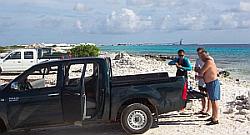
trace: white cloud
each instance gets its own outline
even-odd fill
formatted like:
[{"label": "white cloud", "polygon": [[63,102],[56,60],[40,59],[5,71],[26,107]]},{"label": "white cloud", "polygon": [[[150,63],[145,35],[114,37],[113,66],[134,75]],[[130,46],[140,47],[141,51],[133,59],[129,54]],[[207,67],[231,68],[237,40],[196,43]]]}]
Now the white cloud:
[{"label": "white cloud", "polygon": [[107,31],[111,33],[131,33],[140,31],[145,29],[151,26],[151,17],[144,18],[137,15],[136,14],[134,11],[129,9],[124,8],[120,10],[122,11],[113,11],[111,15],[107,18],[106,23],[107,21]]},{"label": "white cloud", "polygon": [[80,20],[77,20],[75,26],[76,24],[76,27],[80,30],[84,29],[83,28],[82,24]]},{"label": "white cloud", "polygon": [[245,20],[244,21],[243,20],[241,24],[243,28],[250,28],[250,20]]},{"label": "white cloud", "polygon": [[183,5],[187,5],[189,1],[187,0],[156,0],[154,1],[156,6],[162,6],[167,7],[165,6],[170,7],[178,7]]},{"label": "white cloud", "polygon": [[81,12],[85,12],[90,10],[91,9],[84,4],[80,3],[76,3],[76,4],[73,9],[76,11]]},{"label": "white cloud", "polygon": [[207,20],[207,17],[203,15],[192,15],[188,14],[186,15],[182,15],[177,17],[168,15],[164,17],[164,18],[161,23],[160,28],[160,29],[169,31],[182,30],[201,30],[205,29],[205,25]]},{"label": "white cloud", "polygon": [[183,24],[187,29],[194,30],[201,30],[205,28],[205,23],[207,19],[206,16],[198,15],[197,16],[187,15],[186,17],[182,18],[179,20],[180,24]]},{"label": "white cloud", "polygon": [[250,12],[250,1],[248,0],[249,1],[244,0],[242,1],[240,1],[240,9],[241,11],[245,11]]},{"label": "white cloud", "polygon": [[235,14],[231,13],[227,13],[229,14],[222,14],[220,17],[221,20],[220,20],[219,24],[218,24],[221,29],[231,29],[238,28],[239,26],[239,22],[238,22],[236,17]]},{"label": "white cloud", "polygon": [[40,17],[38,23],[35,25],[40,28],[44,28],[51,29],[51,28],[53,29],[61,27],[63,23],[63,19],[59,17],[49,16],[45,16],[41,18]]},{"label": "white cloud", "polygon": [[153,1],[151,0],[127,0],[127,4],[129,5],[138,6],[149,6],[153,4]]}]

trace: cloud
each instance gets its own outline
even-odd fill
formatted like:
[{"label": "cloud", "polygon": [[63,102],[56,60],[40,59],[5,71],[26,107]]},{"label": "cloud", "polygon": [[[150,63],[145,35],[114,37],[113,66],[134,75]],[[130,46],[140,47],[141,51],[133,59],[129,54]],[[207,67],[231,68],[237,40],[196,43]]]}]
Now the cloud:
[{"label": "cloud", "polygon": [[[183,0],[156,0],[154,1],[156,6],[171,7],[178,7],[187,5],[187,4],[192,2],[193,1]],[[198,2],[200,1],[196,1],[196,3]]]},{"label": "cloud", "polygon": [[163,30],[168,31],[185,30],[201,30],[205,29],[205,25],[207,20],[207,18],[206,16],[197,14],[197,15],[188,14],[186,15],[174,16],[168,15],[163,18],[161,23],[160,25],[160,29]]},{"label": "cloud", "polygon": [[119,11],[113,11],[111,15],[107,18],[106,23],[107,28],[107,32],[112,33],[132,33],[141,31],[145,29],[146,29],[151,26],[152,22],[151,18],[150,16],[145,18],[145,17],[138,16],[133,10],[124,8]]},{"label": "cloud", "polygon": [[220,17],[221,19],[218,25],[223,29],[231,29],[238,28],[239,26],[239,22],[238,22],[236,17],[235,14],[231,13],[227,13],[229,14],[222,14]]},{"label": "cloud", "polygon": [[76,24],[76,27],[80,30],[84,29],[83,28],[82,24],[80,20],[77,20],[75,26]]},{"label": "cloud", "polygon": [[153,1],[151,0],[127,0],[127,5],[136,6],[149,6],[153,4]]},{"label": "cloud", "polygon": [[73,9],[74,10],[80,12],[85,12],[90,10],[90,8],[85,5],[81,3],[76,3],[76,4]]},{"label": "cloud", "polygon": [[105,0],[107,3],[112,4],[121,4],[121,1],[115,0]]},{"label": "cloud", "polygon": [[35,25],[39,28],[46,29],[53,29],[60,28],[62,26],[63,22],[63,18],[51,16],[45,16],[43,17],[38,19],[38,23]]},{"label": "cloud", "polygon": [[241,11],[245,11],[250,12],[250,1],[242,0],[244,1],[240,1],[240,9]]},{"label": "cloud", "polygon": [[205,23],[207,19],[207,17],[205,16],[199,15],[195,16],[191,15],[187,15],[187,16],[180,19],[179,22],[181,24],[187,28],[189,28],[191,30],[203,30],[205,27]]}]

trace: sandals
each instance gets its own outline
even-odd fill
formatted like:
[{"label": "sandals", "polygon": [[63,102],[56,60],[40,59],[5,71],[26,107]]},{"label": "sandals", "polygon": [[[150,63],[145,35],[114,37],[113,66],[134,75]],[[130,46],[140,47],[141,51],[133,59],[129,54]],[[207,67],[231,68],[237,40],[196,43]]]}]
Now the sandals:
[{"label": "sandals", "polygon": [[215,120],[211,117],[205,120],[206,121],[211,121],[208,123],[205,124],[207,125],[214,125],[219,124],[219,121],[217,120]]},{"label": "sandals", "polygon": [[213,118],[211,117],[205,120],[203,121],[213,121]]},{"label": "sandals", "polygon": [[202,115],[209,116],[211,115],[207,113],[202,111],[200,111],[194,114],[197,115],[201,114]]},{"label": "sandals", "polygon": [[212,121],[206,124],[207,125],[215,125],[220,123],[218,122],[220,121],[216,120],[217,121],[211,120]]}]

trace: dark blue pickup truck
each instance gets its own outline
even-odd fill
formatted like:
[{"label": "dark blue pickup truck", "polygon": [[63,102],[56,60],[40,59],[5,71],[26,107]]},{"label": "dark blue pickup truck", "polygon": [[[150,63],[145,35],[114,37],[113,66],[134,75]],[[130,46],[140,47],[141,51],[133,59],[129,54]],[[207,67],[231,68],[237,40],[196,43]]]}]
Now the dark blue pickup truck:
[{"label": "dark blue pickup truck", "polygon": [[9,83],[0,87],[0,126],[1,132],[17,129],[27,129],[50,125],[67,124],[72,124],[77,121],[81,121],[84,125],[84,121],[93,121],[97,120],[108,121],[115,121],[120,122],[124,130],[129,133],[144,133],[151,127],[153,122],[158,119],[158,115],[172,111],[180,110],[185,107],[187,98],[187,85],[184,77],[169,77],[167,73],[155,73],[112,77],[112,73],[110,59],[104,58],[74,58],[74,59],[51,61],[38,64],[25,71]]}]

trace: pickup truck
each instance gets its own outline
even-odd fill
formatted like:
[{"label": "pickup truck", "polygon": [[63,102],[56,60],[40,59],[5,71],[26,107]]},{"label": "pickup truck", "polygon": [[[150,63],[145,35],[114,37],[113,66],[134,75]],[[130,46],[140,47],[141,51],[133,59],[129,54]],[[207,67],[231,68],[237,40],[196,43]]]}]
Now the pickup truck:
[{"label": "pickup truck", "polygon": [[41,62],[50,60],[53,57],[49,57],[47,56],[51,55],[51,49],[49,48],[39,48],[35,49],[17,49],[12,51],[4,57],[5,58],[0,59],[0,72],[7,73],[18,73],[22,72],[27,69],[36,64]]},{"label": "pickup truck", "polygon": [[0,91],[0,128],[2,132],[11,130],[24,129],[28,129],[51,125],[72,124],[80,121],[83,125],[89,122],[101,121],[106,122],[110,121],[115,122],[120,122],[124,130],[128,133],[132,134],[143,133],[150,129],[153,122],[157,122],[159,115],[165,113],[179,110],[185,107],[187,98],[187,84],[184,77],[169,77],[167,72],[144,74],[121,76],[112,76],[111,60],[107,58],[73,58],[60,60],[44,62],[33,66],[19,75],[9,83],[1,86]]}]

